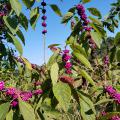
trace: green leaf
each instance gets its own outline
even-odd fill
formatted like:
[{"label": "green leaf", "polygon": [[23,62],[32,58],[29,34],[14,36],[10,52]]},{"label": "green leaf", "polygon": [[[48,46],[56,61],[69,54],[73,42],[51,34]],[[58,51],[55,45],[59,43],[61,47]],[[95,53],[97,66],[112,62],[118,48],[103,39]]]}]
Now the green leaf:
[{"label": "green leaf", "polygon": [[47,47],[49,48],[56,46],[59,46],[61,44],[52,44]]},{"label": "green leaf", "polygon": [[100,11],[96,8],[87,8],[90,13],[95,16],[98,16],[100,19],[102,17]]},{"label": "green leaf", "polygon": [[51,67],[50,73],[53,86],[56,85],[57,81],[58,81],[58,77],[59,67],[57,63],[54,63]]},{"label": "green leaf", "polygon": [[110,62],[111,64],[114,60],[116,55],[116,50],[117,50],[115,46],[110,50]]},{"label": "green leaf", "polygon": [[67,44],[73,44],[76,39],[75,36],[71,35],[67,38],[66,43]]},{"label": "green leaf", "polygon": [[72,12],[68,12],[63,16],[62,21],[62,23],[66,23],[72,18],[73,14]]},{"label": "green leaf", "polygon": [[20,111],[24,119],[25,120],[36,120],[35,117],[34,110],[31,106],[31,105],[26,102],[22,101],[19,97],[19,105]]},{"label": "green leaf", "polygon": [[92,1],[90,0],[82,0],[83,3],[86,3]]},{"label": "green leaf", "polygon": [[74,43],[71,45],[70,46],[72,49],[74,51],[79,53],[79,52],[85,56],[86,58],[87,56],[85,49],[80,45],[76,43]]},{"label": "green leaf", "polygon": [[16,18],[12,18],[8,16],[4,16],[3,18],[6,25],[12,34],[16,34],[17,30],[18,30],[18,26],[17,19]]},{"label": "green leaf", "polygon": [[80,72],[83,77],[91,84],[94,86],[95,86],[95,83],[89,74],[84,70],[80,69]]},{"label": "green leaf", "polygon": [[90,26],[100,35],[98,36],[105,37],[106,33],[105,35],[106,32],[103,27],[102,25],[101,27],[101,25],[97,23],[97,25],[94,21],[93,23],[90,23]]},{"label": "green leaf", "polygon": [[86,96],[86,94],[82,92],[78,92],[78,94],[80,97],[80,107],[81,115],[83,119],[84,120],[95,120],[95,115],[96,113],[94,105],[90,98],[89,98],[87,94]]},{"label": "green leaf", "polygon": [[16,12],[17,16],[19,16],[22,9],[22,6],[20,2],[18,1],[20,0],[10,0],[10,4],[11,4],[13,10]]},{"label": "green leaf", "polygon": [[101,26],[102,26],[102,22],[98,19],[94,18],[90,16],[89,17],[89,18],[92,22]]},{"label": "green leaf", "polygon": [[34,17],[36,14],[39,14],[39,7],[35,7],[37,8],[32,9],[30,13],[30,18]]},{"label": "green leaf", "polygon": [[118,20],[114,19],[113,18],[113,23],[116,28],[118,28]]},{"label": "green leaf", "polygon": [[93,100],[91,100],[89,95],[81,91],[78,92],[78,93],[81,99],[82,99],[87,103],[94,113],[95,115],[96,113],[95,106],[94,105],[92,101]]},{"label": "green leaf", "polygon": [[105,99],[100,100],[96,103],[93,105],[98,105],[106,103],[113,101],[112,99],[108,99],[104,98]]},{"label": "green leaf", "polygon": [[18,51],[19,51],[20,55],[22,55],[23,51],[21,43],[20,43],[16,37],[9,33],[8,33],[11,38],[12,38],[13,42],[13,43]]},{"label": "green leaf", "polygon": [[120,45],[120,32],[118,32],[115,37],[114,41],[115,45]]},{"label": "green leaf", "polygon": [[25,4],[27,8],[30,8],[34,5],[35,1],[36,0],[22,0],[24,4]]},{"label": "green leaf", "polygon": [[60,82],[59,82],[54,86],[53,87],[53,91],[54,95],[58,101],[60,105],[63,109],[65,111],[67,111],[69,107],[69,105],[71,98],[71,90],[68,84]]},{"label": "green leaf", "polygon": [[62,14],[58,6],[54,4],[52,4],[50,6],[51,8],[58,16],[62,17]]},{"label": "green leaf", "polygon": [[32,67],[30,62],[25,58],[21,56],[22,59],[29,70],[32,70]]},{"label": "green leaf", "polygon": [[30,15],[30,23],[33,29],[35,29],[37,21],[40,15],[39,12],[39,7],[35,7],[37,8],[32,9]]},{"label": "green leaf", "polygon": [[74,53],[73,51],[74,56],[78,58],[78,60],[80,60],[83,65],[84,63],[84,65],[92,70],[93,70],[89,61],[80,53],[74,51]]},{"label": "green leaf", "polygon": [[11,109],[7,115],[6,118],[6,120],[13,120],[13,110]]},{"label": "green leaf", "polygon": [[114,33],[114,25],[112,24],[110,25],[108,25],[107,28],[109,31]]},{"label": "green leaf", "polygon": [[91,31],[90,33],[92,38],[98,47],[99,49],[100,47],[102,42],[102,38],[101,37],[97,32]]},{"label": "green leaf", "polygon": [[23,34],[21,30],[18,30],[17,33],[18,36],[21,40],[24,45],[25,45],[25,39]]},{"label": "green leaf", "polygon": [[0,105],[0,120],[5,120],[6,114],[7,114],[9,110],[10,104],[9,102],[5,103],[4,103]]},{"label": "green leaf", "polygon": [[52,67],[51,66],[55,63],[58,56],[59,55],[58,52],[54,52],[54,53],[50,58],[47,64],[48,69]]},{"label": "green leaf", "polygon": [[117,61],[120,62],[120,49],[118,49],[117,51],[116,58],[117,56]]},{"label": "green leaf", "polygon": [[26,16],[22,13],[21,13],[19,17],[20,23],[27,32],[28,29],[28,20]]}]

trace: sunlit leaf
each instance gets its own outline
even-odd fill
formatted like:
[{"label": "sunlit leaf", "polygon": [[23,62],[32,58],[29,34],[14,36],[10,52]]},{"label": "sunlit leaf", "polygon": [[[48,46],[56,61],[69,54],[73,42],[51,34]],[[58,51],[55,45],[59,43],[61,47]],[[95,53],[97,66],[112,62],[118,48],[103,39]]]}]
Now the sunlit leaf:
[{"label": "sunlit leaf", "polygon": [[58,79],[59,75],[58,77],[59,67],[57,63],[54,63],[51,67],[50,73],[52,82],[53,86],[54,85],[57,83]]},{"label": "sunlit leaf", "polygon": [[62,14],[58,6],[54,4],[51,4],[50,6],[55,13],[61,17],[62,17]]},{"label": "sunlit leaf", "polygon": [[7,114],[9,110],[10,104],[9,102],[5,103],[4,103],[0,105],[0,120],[5,120],[6,114]]},{"label": "sunlit leaf", "polygon": [[25,120],[36,120],[35,117],[34,110],[31,106],[31,105],[26,102],[22,101],[19,97],[19,105],[20,111],[24,119]]},{"label": "sunlit leaf", "polygon": [[63,109],[65,111],[67,111],[69,107],[71,96],[71,90],[68,84],[60,82],[59,82],[54,86],[53,87],[53,92],[60,105]]},{"label": "sunlit leaf", "polygon": [[97,16],[100,18],[102,17],[100,11],[96,8],[88,8],[89,11],[92,15]]},{"label": "sunlit leaf", "polygon": [[63,16],[62,21],[62,23],[66,23],[72,18],[73,14],[72,12],[68,12]]},{"label": "sunlit leaf", "polygon": [[19,51],[20,55],[22,55],[23,51],[22,46],[18,39],[16,37],[9,33],[9,36],[12,38],[13,42],[13,43],[18,51]]},{"label": "sunlit leaf", "polygon": [[16,12],[17,16],[19,16],[22,9],[22,6],[20,2],[18,1],[20,0],[10,0],[11,5],[14,11]]},{"label": "sunlit leaf", "polygon": [[84,70],[80,69],[80,73],[88,82],[94,86],[95,86],[95,83],[89,74]]},{"label": "sunlit leaf", "polygon": [[84,63],[84,65],[92,70],[93,70],[90,63],[82,54],[77,52],[73,52],[74,56],[78,58],[78,60],[80,60],[83,65]]}]

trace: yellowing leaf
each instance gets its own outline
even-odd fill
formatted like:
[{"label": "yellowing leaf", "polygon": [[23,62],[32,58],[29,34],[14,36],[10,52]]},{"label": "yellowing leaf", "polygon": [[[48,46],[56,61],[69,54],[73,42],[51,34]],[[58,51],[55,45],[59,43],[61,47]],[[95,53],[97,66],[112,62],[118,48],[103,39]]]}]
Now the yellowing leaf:
[{"label": "yellowing leaf", "polygon": [[21,57],[28,69],[32,70],[32,67],[30,62],[25,58],[21,56]]},{"label": "yellowing leaf", "polygon": [[35,117],[34,110],[31,106],[31,105],[26,102],[22,101],[19,97],[19,105],[20,111],[24,119],[25,120],[36,120]]},{"label": "yellowing leaf", "polygon": [[59,67],[57,63],[54,63],[51,68],[50,72],[52,81],[52,84],[55,85],[57,83],[58,79],[58,77]]}]

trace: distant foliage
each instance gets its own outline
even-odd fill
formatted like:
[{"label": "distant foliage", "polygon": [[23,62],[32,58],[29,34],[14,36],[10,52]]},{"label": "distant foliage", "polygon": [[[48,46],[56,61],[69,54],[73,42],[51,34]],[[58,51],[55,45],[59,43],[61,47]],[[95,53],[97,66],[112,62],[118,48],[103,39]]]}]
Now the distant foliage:
[{"label": "distant foliage", "polygon": [[[117,0],[116,3],[111,4],[111,8],[109,12],[105,18],[103,18],[102,14],[97,8],[93,7],[85,9],[84,4],[88,3],[92,0],[82,0],[71,8],[68,11],[64,16],[58,6],[54,4],[48,4],[44,1],[36,0],[1,0],[0,3],[0,120],[120,120],[120,32],[116,33],[114,37],[108,36],[108,31],[113,33],[119,27],[120,13],[120,0]],[[22,30],[24,29],[27,31],[30,26],[35,30],[36,24],[41,14],[42,24],[43,29],[42,34],[46,35],[47,31],[46,14],[46,6],[49,6],[61,19],[61,24],[65,24],[70,23],[71,27],[71,32],[66,40],[64,49],[60,49],[60,44],[53,44],[48,47],[53,53],[46,64],[44,64],[41,66],[34,64],[30,63],[27,59],[22,56],[23,52],[22,46],[25,45],[25,39],[24,34]],[[25,15],[22,10],[24,5],[29,12],[29,16]],[[87,9],[90,14],[89,18],[86,13]]]}]

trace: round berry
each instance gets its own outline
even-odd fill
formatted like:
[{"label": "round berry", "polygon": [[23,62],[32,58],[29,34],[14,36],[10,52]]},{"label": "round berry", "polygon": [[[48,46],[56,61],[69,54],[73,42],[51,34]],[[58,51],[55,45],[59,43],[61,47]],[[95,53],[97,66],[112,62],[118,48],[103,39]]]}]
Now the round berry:
[{"label": "round berry", "polygon": [[42,26],[45,27],[48,25],[44,22],[42,22]]},{"label": "round berry", "polygon": [[42,2],[41,4],[42,6],[46,6],[46,2]]},{"label": "round berry", "polygon": [[47,18],[48,17],[44,15],[43,17],[42,15],[42,20],[46,20]]},{"label": "round berry", "polygon": [[47,30],[43,30],[42,33],[42,34],[46,34],[47,32]]},{"label": "round berry", "polygon": [[42,9],[42,13],[45,14],[46,13],[46,9]]}]

